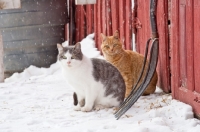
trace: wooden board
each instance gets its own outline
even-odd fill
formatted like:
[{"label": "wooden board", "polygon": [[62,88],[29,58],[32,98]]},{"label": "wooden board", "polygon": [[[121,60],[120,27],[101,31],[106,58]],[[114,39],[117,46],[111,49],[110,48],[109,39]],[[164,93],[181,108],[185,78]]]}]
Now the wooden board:
[{"label": "wooden board", "polygon": [[[168,10],[168,0],[158,0],[157,7],[157,23],[159,38],[159,56],[157,68],[158,76],[158,83],[157,85],[161,88],[167,93],[171,91],[170,76],[170,62],[169,51],[168,32],[168,14],[167,16]],[[141,28],[137,28],[136,33],[136,48],[138,52],[144,55],[145,51],[146,44],[147,40],[151,37],[150,23],[149,14],[149,5],[150,0],[147,0],[145,3],[144,0],[136,0],[137,8],[136,7],[137,12],[136,16],[138,20],[141,24]]]},{"label": "wooden board", "polygon": [[4,58],[3,56],[4,64],[4,71],[8,77],[10,75],[14,72],[20,72],[24,69],[31,65],[34,65],[40,67],[48,67],[56,61],[57,50],[56,45],[58,43],[62,43],[65,39],[65,24],[68,22],[66,12],[67,14],[66,0],[61,0],[57,1],[53,0],[41,0],[35,1],[25,0],[21,0],[22,7],[19,9],[0,10],[0,30],[2,34],[4,49]]},{"label": "wooden board", "polygon": [[172,82],[173,98],[174,98],[191,105],[193,108],[193,110],[198,117],[200,117],[200,95],[199,82],[198,82],[200,74],[199,59],[200,55],[198,49],[200,48],[199,45],[200,40],[199,35],[200,35],[199,26],[200,26],[199,22],[200,18],[198,14],[199,14],[200,8],[200,2],[197,0],[181,0],[177,1],[172,1],[172,36],[171,34],[172,46]]},{"label": "wooden board", "polygon": [[[81,5],[81,10],[79,5],[76,6],[76,17],[76,41],[80,41],[83,37],[85,37],[90,33],[95,33],[95,38],[96,46],[100,51],[101,49],[101,39],[100,34],[103,33],[108,36],[113,35],[113,33],[117,30],[119,30],[121,42],[122,41],[124,45],[125,50],[126,49],[131,49],[132,47],[132,21],[131,23],[132,17],[131,0],[122,1],[116,0],[97,0],[97,3],[93,5]],[[79,38],[80,34],[84,35],[80,37]],[[90,12],[94,10],[94,13]],[[82,19],[82,25],[80,22]]]}]

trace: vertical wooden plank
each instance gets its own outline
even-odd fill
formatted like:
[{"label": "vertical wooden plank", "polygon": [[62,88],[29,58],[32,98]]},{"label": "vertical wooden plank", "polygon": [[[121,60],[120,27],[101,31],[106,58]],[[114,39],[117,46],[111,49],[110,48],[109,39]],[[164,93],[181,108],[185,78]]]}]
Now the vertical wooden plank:
[{"label": "vertical wooden plank", "polygon": [[[141,31],[142,27],[141,29],[137,29],[137,33],[136,38],[137,36],[136,41],[137,39],[136,44],[136,51],[140,53],[141,53],[140,47],[142,36],[141,32],[142,33]],[[135,0],[134,4],[135,3],[137,7],[137,17],[142,23],[141,19],[142,19],[141,15],[142,17],[142,7],[141,0]]]},{"label": "vertical wooden plank", "polygon": [[3,45],[2,36],[0,32],[0,83],[4,81],[4,72],[3,59],[3,55],[4,57],[3,52]]},{"label": "vertical wooden plank", "polygon": [[132,30],[131,25],[131,17],[132,13],[131,6],[131,0],[126,0],[126,2],[125,6],[126,4],[125,13],[126,11],[125,16],[125,41],[126,39],[125,48],[128,50],[132,49],[131,48],[131,43],[132,45],[131,39],[132,37],[131,28]]},{"label": "vertical wooden plank", "polygon": [[106,22],[106,26],[107,32],[106,30],[107,35],[111,36],[112,34],[112,28],[111,15],[111,4],[110,0],[106,0],[106,18],[107,16]]},{"label": "vertical wooden plank", "polygon": [[[187,22],[186,29],[186,45],[187,53],[186,51],[187,56],[186,54],[187,64],[187,88],[192,91],[194,91],[194,65],[193,67],[194,61],[194,44],[193,46],[194,40],[193,42],[194,36],[193,38],[194,34],[194,31],[195,29],[193,25],[196,25],[194,24],[193,23],[193,0],[189,0],[187,1],[186,16],[186,20],[190,20]],[[197,15],[194,19],[198,18],[199,15]],[[195,36],[197,35],[195,32]],[[195,13],[195,8],[194,11]]]},{"label": "vertical wooden plank", "polygon": [[144,0],[140,0],[140,3],[138,4],[142,4],[140,5],[142,13],[141,11],[141,17],[138,16],[140,21],[141,21],[142,25],[142,30],[140,30],[140,35],[142,35],[138,37],[140,37],[140,41],[141,41],[139,45],[140,49],[140,53],[144,55],[145,51],[145,47],[146,41],[149,39],[150,35],[149,37],[150,33],[149,30],[150,26],[149,19],[149,10],[150,0],[148,0],[145,2],[142,1]]},{"label": "vertical wooden plank", "polygon": [[76,5],[76,15],[75,13],[76,17],[75,21],[76,23],[76,31],[75,42],[79,42],[80,40],[80,30],[81,26],[80,28],[81,14],[81,5]]},{"label": "vertical wooden plank", "polygon": [[79,41],[80,41],[86,36],[85,33],[85,16],[86,14],[85,9],[83,5],[81,5],[81,10],[80,8],[81,13],[79,14],[81,14],[80,19],[79,23],[80,21],[79,25],[80,23],[80,28]]},{"label": "vertical wooden plank", "polygon": [[112,21],[112,30],[113,34],[116,30],[119,30],[119,9],[116,7],[119,7],[118,3],[119,5],[119,1],[117,0],[111,0],[111,13],[112,17],[111,15],[112,19],[111,17]]},{"label": "vertical wooden plank", "polygon": [[[159,77],[157,85],[161,88],[166,92],[170,92],[170,85],[169,58],[169,54],[168,31],[168,0],[158,0],[157,3],[157,12],[156,10],[157,25],[159,36],[159,53],[160,53],[158,57],[159,57],[157,68],[158,75]],[[142,25],[142,27],[138,29],[137,28],[136,43],[136,47],[138,52],[144,55],[146,44],[147,40],[151,37],[151,32],[149,15],[150,11],[149,7],[150,3],[150,0],[146,0],[146,2],[145,2],[142,0],[136,0],[137,11],[137,15],[138,21],[140,21]]]},{"label": "vertical wooden plank", "polygon": [[[68,9],[66,10],[67,22],[65,25],[65,41],[68,40],[69,40],[69,18]],[[66,3],[67,9],[68,7],[68,2],[66,2]]]},{"label": "vertical wooden plank", "polygon": [[[147,32],[148,29],[146,28],[150,28],[149,25],[149,24],[148,22],[147,24],[149,17],[149,0],[148,0],[145,2],[142,1],[144,0],[138,0],[138,14],[137,16],[142,25],[142,28],[137,30],[138,33],[137,38],[137,45],[136,45],[138,52],[144,55],[145,50],[145,46],[146,42],[149,38],[149,32]],[[148,26],[146,25],[148,24]]]},{"label": "vertical wooden plank", "polygon": [[107,9],[106,6],[106,0],[101,0],[102,2],[101,6],[102,12],[102,16],[101,14],[102,19],[101,23],[102,27],[102,33],[106,35],[107,35],[106,32],[107,28],[106,30],[107,24],[106,26],[107,23],[106,18],[107,20],[107,16],[105,15],[107,15],[106,10]]},{"label": "vertical wooden plank", "polygon": [[[199,44],[200,43],[198,35],[199,36],[200,35],[199,28],[200,24],[199,23],[200,18],[198,15],[200,10],[194,7],[200,5],[200,2],[196,0],[180,0],[178,1],[172,1],[172,33],[171,37],[173,41],[172,42],[172,74],[172,94],[173,98],[177,99],[192,106],[193,110],[196,115],[200,115],[200,105],[199,101],[200,97],[200,90],[195,88],[189,88],[194,86],[194,84],[189,84],[191,83],[195,83],[193,82],[197,80],[195,74],[199,73],[199,64],[198,60],[200,56],[198,52],[199,52],[197,48],[200,48],[197,44]],[[186,60],[190,59],[192,54],[194,53],[194,59],[190,60],[187,64],[187,68],[186,66],[187,71],[186,73],[179,73],[181,72],[185,72],[185,68],[182,68],[184,63],[180,62],[182,57],[183,53],[187,54]],[[187,79],[189,79],[188,75],[193,76],[193,72],[194,72],[194,80],[190,79],[191,82],[184,86],[182,82],[180,81],[184,76],[186,74]],[[186,36],[186,39],[187,45],[184,45],[184,40],[179,40]],[[188,49],[185,51],[178,51],[181,50],[186,50],[179,47],[184,46]],[[183,24],[186,24],[186,28],[184,30],[184,25],[180,25],[180,22],[183,22]],[[193,67],[194,65],[194,71],[189,71],[191,69],[188,67]],[[184,12],[186,12],[186,17],[184,16]],[[199,82],[198,83],[197,82],[198,86],[199,89]],[[190,28],[194,28],[194,30],[192,29],[188,29]],[[190,33],[194,31],[194,33],[190,34]],[[186,32],[185,34],[180,32]],[[196,68],[195,65],[196,64],[198,65]],[[185,22],[182,20],[186,19]],[[193,4],[194,1],[194,6]],[[193,19],[188,19],[191,18]],[[180,64],[183,63],[182,65]]]},{"label": "vertical wooden plank", "polygon": [[199,94],[200,92],[200,82],[199,84],[200,78],[200,50],[199,52],[200,48],[200,37],[199,39],[200,33],[200,14],[199,16],[200,8],[200,1],[198,0],[194,0],[194,68],[195,80],[194,78],[195,82],[195,92],[196,90]]},{"label": "vertical wooden plank", "polygon": [[172,22],[170,23],[172,23],[171,27],[172,31],[171,35],[172,45],[172,56],[171,60],[172,64],[171,68],[172,74],[171,79],[172,93],[172,97],[174,98],[178,97],[179,80],[179,63],[177,62],[178,58],[178,49],[179,39],[178,35],[179,35],[178,23],[179,13],[178,15],[179,4],[179,0],[172,0],[171,2],[172,6],[171,11],[174,13],[171,13],[172,19],[171,18]]},{"label": "vertical wooden plank", "polygon": [[186,3],[183,3],[183,1],[181,1],[182,3],[180,4],[179,13],[179,30],[180,36],[179,34],[180,38],[179,36],[180,43],[179,43],[180,45],[178,51],[179,49],[180,65],[180,70],[179,68],[180,76],[180,82],[182,87],[187,87],[187,83],[186,85],[187,80],[185,79],[187,79],[186,66],[187,65],[186,58],[187,58],[186,55],[187,52],[186,47]]},{"label": "vertical wooden plank", "polygon": [[69,45],[71,45],[75,44],[75,40],[76,34],[77,33],[75,27],[75,20],[74,15],[75,17],[75,1],[73,0],[69,0],[69,33],[70,31],[69,36]]},{"label": "vertical wooden plank", "polygon": [[98,24],[97,14],[98,8],[97,10],[98,0],[97,1],[97,2],[94,6],[94,19],[93,17],[94,21],[94,27],[95,39],[94,37],[95,41],[95,45],[98,49],[98,38],[97,40],[98,36],[98,26],[97,22]]},{"label": "vertical wooden plank", "polygon": [[[137,34],[137,29],[135,25],[135,20],[137,16],[138,11],[136,10],[138,10],[137,1],[138,0],[134,0],[134,5],[132,13],[132,30],[134,31],[132,31],[135,35],[136,38]],[[137,38],[134,40],[137,41]]]},{"label": "vertical wooden plank", "polygon": [[87,31],[87,35],[92,33],[93,31],[94,20],[93,22],[94,19],[92,19],[93,17],[93,13],[94,9],[93,11],[93,5],[89,4],[91,5],[86,5],[86,12],[87,18],[86,19]]},{"label": "vertical wooden plank", "polygon": [[125,6],[123,5],[125,5],[125,1],[123,0],[119,0],[119,24],[120,36],[120,40],[121,40],[123,45],[126,46],[124,45],[125,43],[125,39],[124,26],[125,28],[124,24],[125,20],[124,21],[125,17],[124,18],[125,10],[124,12],[125,8],[124,10]]},{"label": "vertical wooden plank", "polygon": [[157,67],[158,77],[158,81],[157,85],[161,88],[167,93],[170,92],[171,88],[170,81],[170,71],[169,54],[169,48],[168,33],[169,35],[168,26],[168,0],[158,0],[157,7],[157,25],[159,36],[159,58]]},{"label": "vertical wooden plank", "polygon": [[69,40],[69,23],[68,23],[66,24],[65,25],[65,41]]},{"label": "vertical wooden plank", "polygon": [[100,49],[101,49],[101,42],[100,35],[102,32],[102,22],[101,24],[102,20],[102,13],[101,6],[102,4],[101,0],[97,0],[97,29],[98,27],[97,32],[97,36],[98,34],[97,39],[97,48]]}]

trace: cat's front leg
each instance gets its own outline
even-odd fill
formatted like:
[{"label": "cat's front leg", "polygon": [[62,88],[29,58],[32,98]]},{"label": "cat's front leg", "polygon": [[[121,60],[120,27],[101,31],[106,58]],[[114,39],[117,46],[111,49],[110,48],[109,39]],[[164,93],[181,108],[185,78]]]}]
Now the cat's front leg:
[{"label": "cat's front leg", "polygon": [[74,100],[74,106],[75,104],[74,109],[76,111],[80,111],[81,110],[81,106],[82,108],[85,104],[85,100],[84,97],[79,94],[78,95],[75,91],[73,96]]},{"label": "cat's front leg", "polygon": [[88,112],[92,110],[94,103],[95,98],[95,94],[91,94],[91,92],[86,92],[85,102],[85,106],[81,108],[81,111],[86,112]]},{"label": "cat's front leg", "polygon": [[74,105],[74,110],[77,111],[81,111],[83,106],[85,105],[84,102],[85,102],[83,98],[75,107]]},{"label": "cat's front leg", "polygon": [[86,105],[80,109],[82,110],[80,111],[84,112],[88,112],[92,110],[93,106],[94,105]]},{"label": "cat's front leg", "polygon": [[80,111],[81,109],[81,107],[78,103],[75,107],[74,105],[74,110],[76,111]]},{"label": "cat's front leg", "polygon": [[125,80],[126,89],[125,98],[127,98],[131,92],[133,88],[133,81],[131,76],[125,75],[124,76],[124,82]]}]

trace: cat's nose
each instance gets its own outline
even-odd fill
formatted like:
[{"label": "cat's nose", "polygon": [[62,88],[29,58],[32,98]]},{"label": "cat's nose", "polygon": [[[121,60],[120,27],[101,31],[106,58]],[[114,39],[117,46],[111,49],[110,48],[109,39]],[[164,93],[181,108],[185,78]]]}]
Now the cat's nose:
[{"label": "cat's nose", "polygon": [[67,62],[68,66],[71,62],[69,62],[71,61]]}]

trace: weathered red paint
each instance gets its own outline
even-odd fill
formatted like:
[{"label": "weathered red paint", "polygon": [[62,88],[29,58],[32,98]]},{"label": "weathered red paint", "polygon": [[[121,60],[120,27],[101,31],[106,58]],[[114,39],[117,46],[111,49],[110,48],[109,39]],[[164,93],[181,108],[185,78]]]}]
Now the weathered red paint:
[{"label": "weathered red paint", "polygon": [[79,39],[81,27],[80,26],[80,21],[81,17],[78,16],[81,16],[81,5],[77,5],[76,8],[76,15],[75,13],[76,17],[75,22],[76,24],[76,28],[75,32],[76,30],[75,35],[76,33],[75,42],[81,41]]},{"label": "weathered red paint", "polygon": [[94,32],[93,27],[94,23],[93,14],[94,10],[93,5],[87,5],[86,8],[86,20],[87,30],[87,34],[90,34]]},{"label": "weathered red paint", "polygon": [[66,24],[65,25],[65,41],[69,40],[69,23],[68,23]]},{"label": "weathered red paint", "polygon": [[95,42],[97,48],[97,43],[98,39],[97,39],[99,35],[97,34],[98,30],[97,26],[98,28],[97,21],[98,23],[97,16],[97,6],[96,5],[98,4],[95,4],[94,7],[94,25],[93,23],[94,27],[95,39],[94,37],[96,44]]},{"label": "weathered red paint", "polygon": [[120,33],[120,37],[126,49],[131,49],[132,41],[132,32],[131,19],[132,17],[131,0],[122,1],[120,0],[97,0],[97,3],[93,5],[76,5],[76,21],[75,19],[76,27],[76,42],[79,41],[85,37],[89,34],[93,32],[95,33],[95,38],[96,46],[100,51],[101,39],[100,34],[103,33],[106,35],[113,35],[113,33],[118,29]]},{"label": "weathered red paint", "polygon": [[84,7],[82,4],[80,8],[82,8],[80,10],[81,14],[79,23],[80,25],[80,30],[79,33],[80,31],[79,37],[79,41],[81,41],[85,36],[85,16],[86,16]]},{"label": "weathered red paint", "polygon": [[111,10],[112,14],[111,12],[112,19],[111,17],[112,23],[112,30],[113,34],[116,30],[119,30],[119,14],[118,5],[119,7],[118,2],[119,4],[118,0],[111,0]]},{"label": "weathered red paint", "polygon": [[[158,86],[160,87],[166,92],[170,92],[171,88],[170,87],[170,83],[169,56],[169,51],[168,32],[168,7],[168,0],[158,0],[157,7],[157,24],[159,36],[159,58],[157,67],[158,77],[159,75]],[[137,13],[133,15],[136,16],[135,20],[136,20],[141,23],[141,28],[137,28],[136,33],[136,48],[139,53],[144,54],[145,50],[146,42],[151,36],[150,24],[149,13],[149,4],[150,0],[146,0],[144,3],[144,0],[135,0],[136,4],[137,5],[135,10],[138,10],[135,12]]]},{"label": "weathered red paint", "polygon": [[98,49],[100,49],[101,42],[100,35],[102,32],[102,28],[101,30],[102,25],[101,20],[102,20],[102,16],[101,11],[102,11],[101,6],[102,8],[101,4],[102,6],[102,1],[101,0],[97,0],[97,6],[96,4],[97,8],[97,25],[98,23],[97,28],[97,33],[96,31],[97,39],[96,44]]},{"label": "weathered red paint", "polygon": [[174,1],[170,1],[172,2],[172,28],[171,26],[172,32],[171,38],[172,42],[172,76],[171,80],[172,84],[172,94],[173,98],[177,99],[191,105],[196,115],[200,117],[200,86],[199,82],[197,82],[200,78],[199,79],[200,73],[199,60],[200,54],[198,50],[200,47],[199,45],[200,41],[199,37],[200,33],[199,29],[200,23],[199,25],[200,18],[198,14],[199,14],[200,8],[200,4],[199,0],[178,0]]},{"label": "weathered red paint", "polygon": [[69,0],[69,26],[68,26],[70,34],[69,32],[69,45],[71,45],[75,44],[75,34],[76,30],[75,27],[76,29],[75,22],[75,17],[73,16],[77,15],[75,13],[76,8],[75,10],[75,1],[73,0]]},{"label": "weathered red paint", "polygon": [[107,15],[106,17],[106,0],[101,0],[102,4],[101,3],[102,8],[102,12],[101,15],[105,17],[102,17],[101,25],[102,27],[102,33],[105,34],[106,34],[106,26],[107,28],[106,24],[107,20],[106,22]]},{"label": "weathered red paint", "polygon": [[[65,25],[65,40],[69,40],[69,12],[70,11],[66,10],[66,13],[67,17],[66,15],[67,19],[67,23]],[[68,8],[68,1],[66,4]]]},{"label": "weathered red paint", "polygon": [[120,38],[122,42],[124,45],[124,47],[126,42],[125,39],[125,35],[124,30],[125,32],[125,25],[124,27],[125,23],[124,24],[125,20],[125,8],[124,4],[125,6],[125,1],[123,0],[119,0],[119,9],[118,7],[119,11],[119,27],[120,35],[119,33],[120,37]]},{"label": "weathered red paint", "polygon": [[195,91],[199,93],[200,93],[200,81],[199,83],[200,79],[200,60],[199,62],[200,55],[200,51],[199,53],[200,47],[200,37],[199,39],[200,33],[200,14],[199,16],[200,10],[200,1],[198,0],[194,0],[194,17],[195,15],[194,20],[194,35],[195,33],[194,38],[194,65],[195,73],[194,71],[195,75]]},{"label": "weathered red paint", "polygon": [[[194,29],[193,23],[191,26],[186,26],[186,32],[188,32],[186,36],[186,48],[189,56],[186,56],[187,60],[188,65],[189,64],[193,64],[194,62],[194,56],[193,52],[194,44],[193,46],[194,40],[193,38],[194,34],[192,30]],[[193,91],[194,89],[194,82],[193,84],[194,76],[194,67],[185,67],[188,69],[185,69],[189,72],[186,73],[187,77],[187,87],[191,90]],[[186,7],[186,13],[187,13],[186,17],[186,21],[187,19],[191,20],[192,23],[193,19],[192,21],[193,17],[192,15],[191,15],[193,11],[191,4],[192,1],[190,1],[192,0],[188,1],[190,5],[187,9]]]},{"label": "weathered red paint", "polygon": [[111,16],[111,4],[110,0],[106,0],[106,27],[107,31],[106,34],[110,36],[111,34],[112,36],[112,26],[111,23],[112,25],[111,21],[112,23]]},{"label": "weathered red paint", "polygon": [[131,20],[132,15],[131,2],[130,0],[126,0],[125,3],[126,1],[125,6],[126,6],[125,11],[126,12],[125,15],[125,41],[126,39],[125,44],[125,48],[127,49],[131,49],[132,47],[131,48],[132,44],[131,46],[132,41],[131,43],[132,37],[132,26],[131,22],[132,18]]},{"label": "weathered red paint", "polygon": [[165,92],[170,92],[171,90],[170,74],[169,51],[169,41],[168,33],[169,35],[168,24],[168,0],[158,0],[157,17],[157,21],[159,36],[159,59],[157,68],[159,77],[158,84]]}]

